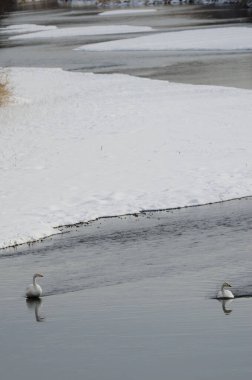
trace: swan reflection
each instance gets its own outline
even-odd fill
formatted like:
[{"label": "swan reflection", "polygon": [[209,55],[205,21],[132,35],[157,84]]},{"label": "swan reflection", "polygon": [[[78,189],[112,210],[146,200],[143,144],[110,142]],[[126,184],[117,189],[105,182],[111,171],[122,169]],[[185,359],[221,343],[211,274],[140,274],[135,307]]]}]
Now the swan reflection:
[{"label": "swan reflection", "polygon": [[40,310],[40,309],[42,305],[42,301],[39,297],[38,299],[26,299],[26,302],[28,309],[34,310],[35,315],[35,319],[37,322],[41,322],[45,320],[45,317],[41,315]]},{"label": "swan reflection", "polygon": [[233,299],[223,299],[218,301],[222,304],[222,309],[225,315],[227,315],[231,314],[233,310],[230,307],[233,301]]}]

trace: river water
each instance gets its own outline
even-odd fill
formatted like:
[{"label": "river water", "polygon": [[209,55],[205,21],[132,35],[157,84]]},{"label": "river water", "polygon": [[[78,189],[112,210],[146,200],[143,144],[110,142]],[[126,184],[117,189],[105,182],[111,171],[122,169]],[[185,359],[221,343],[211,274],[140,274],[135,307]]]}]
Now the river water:
[{"label": "river water", "polygon": [[[166,211],[147,212],[136,215],[100,219],[92,223],[65,228],[62,234],[36,244],[0,251],[0,377],[5,380],[56,379],[64,380],[75,379],[99,380],[166,379],[210,380],[251,379],[252,293],[251,257],[252,243],[252,197],[224,203]],[[75,52],[71,49],[82,44],[111,38],[99,36],[74,39],[12,42],[1,35],[0,66],[25,66],[62,67],[68,70],[103,72],[117,72],[181,82],[223,85],[252,88],[251,53],[183,52],[100,53]],[[115,23],[154,26],[162,30],[241,22],[250,24],[249,13],[234,15],[234,11],[184,6],[180,7],[162,7],[157,15],[120,16]],[[14,11],[1,20],[2,26],[15,24],[38,23],[57,25],[61,27],[84,24],[95,25],[102,22],[97,9],[39,9]],[[24,297],[24,290],[37,270],[46,276],[40,281],[45,295],[40,302],[27,303]],[[231,302],[219,302],[214,298],[223,281],[231,282],[236,299]],[[106,18],[106,23],[114,23],[116,19]],[[113,38],[126,38],[118,35]]]},{"label": "river water", "polygon": [[[134,378],[147,380],[168,378],[177,379],[247,379],[251,376],[252,292],[251,260],[252,238],[252,197],[227,203],[176,210],[142,213],[138,215],[101,219],[87,225],[69,228],[66,233],[27,247],[2,251],[0,258],[0,306],[1,310],[0,319],[0,376],[7,380],[16,378],[25,379],[38,378],[73,379],[130,379]],[[24,286],[33,273],[39,269],[45,276],[41,283],[45,292],[41,302],[27,304],[23,296]],[[236,299],[228,302],[215,300],[216,293],[224,280],[231,282]]]}]

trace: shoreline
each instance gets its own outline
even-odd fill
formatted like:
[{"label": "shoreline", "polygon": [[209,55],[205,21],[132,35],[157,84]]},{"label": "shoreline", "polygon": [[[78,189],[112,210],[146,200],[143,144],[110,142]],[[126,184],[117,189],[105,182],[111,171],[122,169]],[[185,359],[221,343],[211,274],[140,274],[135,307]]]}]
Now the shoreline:
[{"label": "shoreline", "polygon": [[139,211],[130,213],[115,215],[108,215],[102,216],[86,221],[81,221],[71,224],[64,225],[60,225],[56,227],[51,227],[56,230],[59,229],[63,229],[55,233],[36,240],[33,240],[0,248],[0,253],[8,249],[12,249],[14,250],[22,246],[28,246],[38,243],[43,243],[47,239],[52,237],[69,233],[71,228],[89,225],[97,221],[108,219],[115,219],[129,216],[133,216],[137,217],[144,214],[160,212],[166,212],[191,208],[197,208],[207,206],[215,205],[244,200],[247,199],[252,199],[252,195],[247,195],[249,196],[244,196],[225,200],[213,202],[209,202],[201,204],[195,205],[188,205],[175,207],[171,208],[151,209],[146,209]]}]

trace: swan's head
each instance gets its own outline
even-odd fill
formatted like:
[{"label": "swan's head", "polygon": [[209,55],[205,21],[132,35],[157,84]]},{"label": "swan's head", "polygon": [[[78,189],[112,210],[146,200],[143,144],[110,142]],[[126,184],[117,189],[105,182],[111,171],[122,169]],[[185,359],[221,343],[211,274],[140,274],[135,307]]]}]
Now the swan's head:
[{"label": "swan's head", "polygon": [[45,277],[43,275],[39,273],[35,273],[33,277],[35,278],[38,277]]},{"label": "swan's head", "polygon": [[222,288],[227,287],[232,287],[229,283],[225,282],[224,282],[222,286],[224,287]]}]

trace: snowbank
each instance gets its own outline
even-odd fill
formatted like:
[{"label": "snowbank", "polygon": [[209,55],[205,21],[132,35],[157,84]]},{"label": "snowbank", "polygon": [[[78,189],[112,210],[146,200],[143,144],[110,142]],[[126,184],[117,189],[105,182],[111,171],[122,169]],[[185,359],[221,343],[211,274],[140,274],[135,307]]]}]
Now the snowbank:
[{"label": "snowbank", "polygon": [[9,34],[26,33],[44,31],[49,31],[57,29],[57,27],[55,26],[49,26],[33,24],[20,24],[16,25],[12,25],[2,28],[0,28],[0,34]]},{"label": "snowbank", "polygon": [[252,27],[226,27],[224,28],[212,28],[160,33],[134,38],[85,45],[78,48],[75,50],[97,51],[136,50],[140,51],[149,50],[241,50],[252,49]]},{"label": "snowbank", "polygon": [[9,72],[10,85],[15,94],[14,102],[0,110],[0,164],[1,184],[0,188],[1,208],[0,228],[1,232],[0,247],[35,239],[57,232],[53,227],[60,225],[89,220],[99,216],[121,214],[142,210],[190,205],[223,200],[251,194],[252,184],[252,91],[219,87],[176,84],[122,75],[100,75],[66,72],[60,69],[12,68]]},{"label": "snowbank", "polygon": [[33,33],[25,34],[18,35],[9,37],[10,40],[27,39],[57,38],[81,36],[90,35],[99,35],[120,34],[129,33],[148,32],[154,30],[150,27],[141,26],[121,25],[103,25],[101,26],[78,27],[66,28],[60,28],[62,29],[55,28],[51,30],[47,30]]},{"label": "snowbank", "polygon": [[119,9],[121,10],[116,10],[106,11],[99,13],[99,16],[104,16],[125,15],[133,14],[133,15],[137,14],[146,13],[151,13],[156,12],[156,9]]}]

